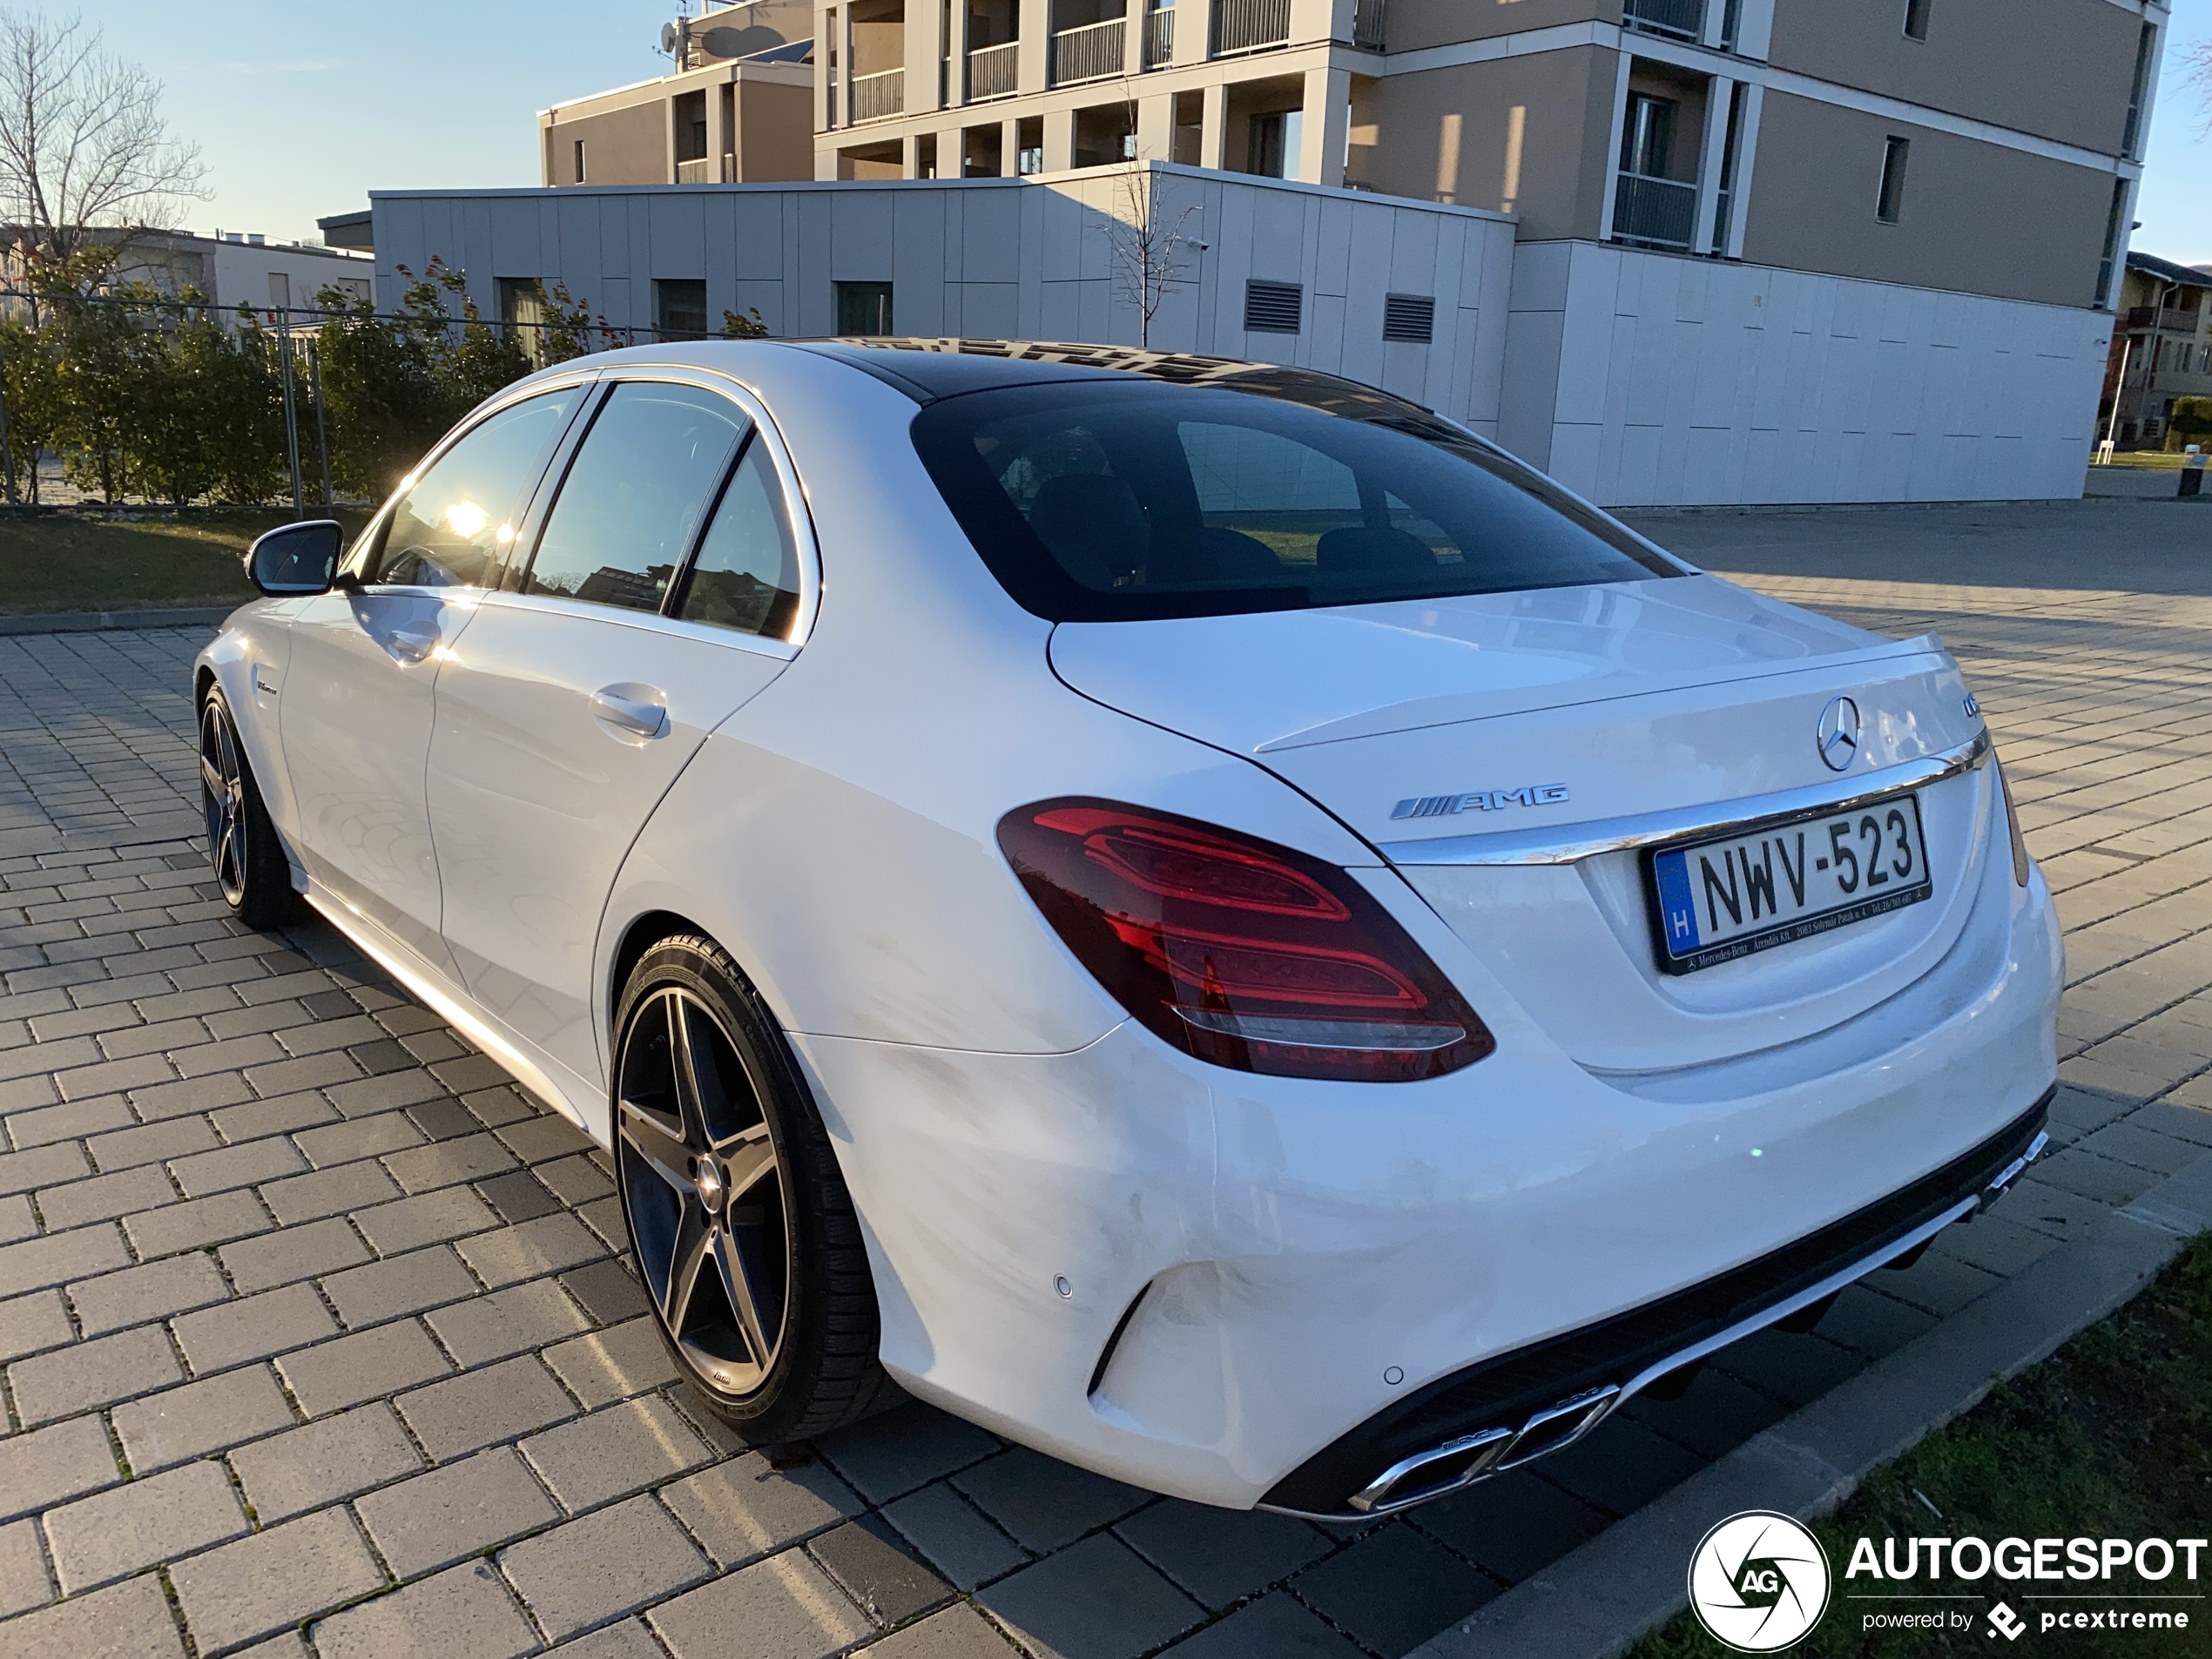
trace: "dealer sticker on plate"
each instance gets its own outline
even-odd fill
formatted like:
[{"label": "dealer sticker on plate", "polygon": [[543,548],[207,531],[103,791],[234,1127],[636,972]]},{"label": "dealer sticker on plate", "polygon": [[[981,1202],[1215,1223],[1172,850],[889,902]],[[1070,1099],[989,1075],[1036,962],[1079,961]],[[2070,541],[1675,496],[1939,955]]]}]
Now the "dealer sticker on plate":
[{"label": "dealer sticker on plate", "polygon": [[1933,893],[1916,795],[1905,794],[1847,811],[1817,813],[1761,828],[1656,851],[1649,863],[1662,948],[1661,966],[1671,973],[1689,972],[1865,920],[1929,898]]}]

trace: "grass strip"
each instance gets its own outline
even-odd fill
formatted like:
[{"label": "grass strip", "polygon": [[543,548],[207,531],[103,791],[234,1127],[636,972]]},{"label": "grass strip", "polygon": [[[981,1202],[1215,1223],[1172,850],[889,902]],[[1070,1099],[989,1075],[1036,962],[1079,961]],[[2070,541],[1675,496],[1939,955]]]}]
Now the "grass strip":
[{"label": "grass strip", "polygon": [[[241,556],[256,536],[291,519],[289,511],[271,509],[156,516],[98,516],[73,512],[0,517],[0,615],[75,612],[243,602],[253,595],[242,570]],[[351,533],[365,520],[365,513],[341,509],[338,515]]]},{"label": "grass strip", "polygon": [[[2124,1571],[2105,1583],[1922,1578],[1898,1589],[1979,1595],[1983,1601],[1940,1603],[1973,1611],[1964,1631],[1862,1630],[1858,1609],[1884,1603],[1844,1601],[1885,1586],[1844,1577],[1857,1540],[1941,1535],[1984,1539],[2202,1537],[2212,1527],[2212,1233],[2196,1238],[2155,1282],[2114,1315],[2078,1334],[2055,1355],[1994,1389],[1976,1409],[1930,1435],[1897,1461],[1872,1473],[1839,1511],[1814,1525],[1834,1575],[1830,1607],[1817,1626],[1790,1652],[1818,1659],[1941,1659],[2011,1649],[1991,1637],[1982,1610],[2001,1598],[2035,1627],[2043,1610],[2087,1606],[2038,1598],[2101,1590],[2212,1595],[2212,1551],[2201,1561],[2197,1581],[2186,1581],[2179,1566],[2163,1583],[2143,1584]],[[2188,1611],[2188,1630],[2032,1631],[2022,1649],[2162,1659],[2212,1653],[2212,1601],[2119,1603]],[[1723,1659],[1732,1651],[1711,1639],[1687,1611],[1633,1647],[1629,1659]]]}]

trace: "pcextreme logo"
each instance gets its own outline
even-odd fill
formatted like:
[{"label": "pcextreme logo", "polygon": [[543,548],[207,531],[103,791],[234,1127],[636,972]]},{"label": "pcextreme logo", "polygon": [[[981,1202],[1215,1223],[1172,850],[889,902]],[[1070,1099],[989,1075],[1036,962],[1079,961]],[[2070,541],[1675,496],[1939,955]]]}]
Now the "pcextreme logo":
[{"label": "pcextreme logo", "polygon": [[1811,1533],[1791,1517],[1770,1512],[1750,1511],[1730,1517],[1710,1530],[1693,1554],[1689,1574],[1689,1600],[1697,1619],[1715,1639],[1737,1651],[1768,1654],[1791,1646],[1813,1628],[1828,1605],[1831,1573],[1824,1550]]}]

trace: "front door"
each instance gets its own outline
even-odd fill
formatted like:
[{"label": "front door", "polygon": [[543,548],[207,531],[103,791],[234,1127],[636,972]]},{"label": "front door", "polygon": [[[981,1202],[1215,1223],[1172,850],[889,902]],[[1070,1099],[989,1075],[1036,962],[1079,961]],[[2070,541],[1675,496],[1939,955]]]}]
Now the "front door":
[{"label": "front door", "polygon": [[739,405],[705,383],[637,381],[617,384],[600,407],[556,495],[524,580],[484,599],[442,669],[428,792],[444,889],[443,935],[475,1001],[578,1081],[577,1099],[601,1098],[601,1050],[590,1021],[592,960],[604,902],[628,850],[658,801],[710,732],[777,677],[792,657],[799,568],[786,492],[769,448]]},{"label": "front door", "polygon": [[293,806],[294,846],[320,887],[440,971],[451,974],[438,940],[440,885],[424,798],[424,767],[431,737],[435,682],[442,660],[503,565],[529,490],[585,389],[575,385],[508,405],[460,435],[428,464],[358,543],[341,569],[347,587],[301,602],[290,624],[291,654],[280,693],[280,734]]}]

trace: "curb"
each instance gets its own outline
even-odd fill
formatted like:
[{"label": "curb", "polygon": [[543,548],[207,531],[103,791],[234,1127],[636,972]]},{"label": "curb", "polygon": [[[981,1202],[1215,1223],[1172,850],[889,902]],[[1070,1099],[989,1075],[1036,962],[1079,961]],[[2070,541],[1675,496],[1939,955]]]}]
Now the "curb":
[{"label": "curb", "polygon": [[2065,1242],[1948,1319],[1746,1443],[1416,1649],[1406,1659],[1612,1659],[1687,1606],[1687,1568],[1697,1542],[1715,1521],[1749,1508],[1778,1510],[1806,1521],[1835,1510],[1870,1473],[1980,1402],[1993,1384],[2014,1376],[2130,1299],[2212,1220],[2212,1154],[2204,1155],[2101,1221],[2087,1236]]},{"label": "curb", "polygon": [[242,599],[236,604],[211,607],[14,615],[0,615],[0,636],[67,633],[193,626],[216,627],[249,600]]}]

